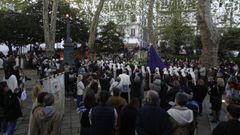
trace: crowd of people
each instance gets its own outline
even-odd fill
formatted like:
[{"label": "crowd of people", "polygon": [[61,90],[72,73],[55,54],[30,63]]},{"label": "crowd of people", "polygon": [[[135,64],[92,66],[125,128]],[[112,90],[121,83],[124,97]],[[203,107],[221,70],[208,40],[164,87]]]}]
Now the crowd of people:
[{"label": "crowd of people", "polygon": [[[135,129],[139,135],[152,134],[193,134],[197,124],[197,117],[202,117],[203,103],[206,96],[209,95],[209,103],[211,104],[212,116],[211,122],[216,123],[220,122],[220,112],[222,108],[222,99],[230,104],[230,108],[234,108],[238,115],[234,114],[230,109],[229,115],[234,115],[234,119],[239,118],[240,111],[238,106],[240,101],[239,92],[239,81],[240,77],[238,65],[232,62],[225,61],[221,62],[220,66],[208,69],[195,61],[163,60],[169,67],[162,70],[157,69],[152,72],[149,67],[140,66],[136,63],[134,64],[126,62],[117,63],[110,60],[99,60],[88,64],[81,63],[79,68],[75,69],[71,68],[69,72],[65,72],[66,82],[66,92],[73,94],[73,97],[77,97],[77,112],[83,113],[81,121],[81,131],[83,135],[93,132],[108,134],[112,133],[121,134],[135,134]],[[235,122],[235,126],[239,128],[239,122]],[[95,112],[92,123],[92,111]],[[95,127],[94,123],[101,127]],[[102,126],[107,124],[109,127]],[[104,92],[106,95],[102,97]],[[109,97],[108,100],[104,98]],[[110,107],[113,107],[111,111]],[[104,112],[108,110],[110,112]],[[112,129],[111,131],[106,129]],[[106,118],[112,116],[111,118]]]},{"label": "crowd of people", "polygon": [[[208,69],[200,64],[198,61],[188,60],[164,59],[163,61],[167,67],[161,70],[157,67],[154,71],[152,68],[143,66],[136,62],[117,62],[110,59],[106,60],[86,61],[77,61],[74,67],[65,62],[65,66],[56,58],[50,59],[42,57],[38,57],[37,63],[41,63],[38,67],[40,79],[44,78],[62,71],[65,73],[65,86],[66,100],[72,97],[76,99],[77,113],[81,113],[81,135],[135,135],[135,131],[140,135],[193,135],[194,131],[197,126],[197,117],[202,117],[203,108],[202,106],[206,96],[209,95],[209,103],[211,104],[212,116],[211,122],[216,123],[220,122],[213,132],[214,135],[234,135],[240,132],[239,129],[240,123],[238,120],[240,116],[240,89],[239,85],[240,79],[240,74],[238,65],[233,62],[225,61],[220,62],[219,66]],[[3,134],[12,135],[15,128],[17,119],[22,116],[21,109],[21,93],[23,89],[21,78],[29,79],[24,74],[16,65],[16,61],[8,58],[7,66],[4,79],[0,84],[1,96],[0,112],[1,128]],[[54,99],[53,95],[42,91],[40,86],[34,88],[33,93],[33,99],[34,104],[32,109],[29,127],[29,135],[56,135],[60,134],[61,116],[59,112],[53,107]],[[227,109],[228,122],[221,122],[220,114],[223,99],[228,103]]]}]

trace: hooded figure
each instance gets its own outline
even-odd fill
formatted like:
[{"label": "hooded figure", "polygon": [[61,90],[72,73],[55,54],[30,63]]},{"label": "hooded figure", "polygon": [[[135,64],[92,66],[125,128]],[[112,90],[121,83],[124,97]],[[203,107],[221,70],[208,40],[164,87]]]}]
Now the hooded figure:
[{"label": "hooded figure", "polygon": [[185,106],[188,100],[188,96],[183,93],[178,93],[176,96],[176,106],[172,108],[167,111],[170,116],[171,116],[170,120],[171,120],[173,132],[173,135],[193,135],[194,133],[194,118],[193,111],[189,109],[186,107]]}]

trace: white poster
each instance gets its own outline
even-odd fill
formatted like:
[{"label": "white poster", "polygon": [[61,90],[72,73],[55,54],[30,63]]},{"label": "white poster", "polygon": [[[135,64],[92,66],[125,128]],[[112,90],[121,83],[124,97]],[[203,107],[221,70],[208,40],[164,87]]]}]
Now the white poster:
[{"label": "white poster", "polygon": [[54,95],[55,101],[54,103],[57,110],[63,114],[64,114],[65,106],[65,91],[64,74],[62,74],[58,75],[52,76],[43,80],[43,90],[49,93],[52,93]]}]

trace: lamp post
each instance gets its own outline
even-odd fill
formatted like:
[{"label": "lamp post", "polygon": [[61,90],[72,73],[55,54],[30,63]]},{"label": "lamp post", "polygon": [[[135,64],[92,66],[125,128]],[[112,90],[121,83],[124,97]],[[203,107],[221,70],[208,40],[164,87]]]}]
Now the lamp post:
[{"label": "lamp post", "polygon": [[67,43],[71,43],[71,31],[70,18],[69,14],[66,14],[67,25],[66,28],[66,41]]},{"label": "lamp post", "polygon": [[[64,61],[65,65],[67,62],[70,66],[74,66],[75,62],[74,64],[74,46],[71,39],[71,24],[70,15],[68,14],[66,14],[66,37],[63,47],[64,45]],[[68,3],[69,8],[70,10],[70,3]]]}]

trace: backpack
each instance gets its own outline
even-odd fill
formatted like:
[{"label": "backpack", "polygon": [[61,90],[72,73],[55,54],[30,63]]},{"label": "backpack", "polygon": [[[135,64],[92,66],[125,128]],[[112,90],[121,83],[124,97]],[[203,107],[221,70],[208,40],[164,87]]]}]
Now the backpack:
[{"label": "backpack", "polygon": [[141,78],[140,78],[139,74],[135,74],[134,81],[136,83],[140,83],[141,82]]}]

